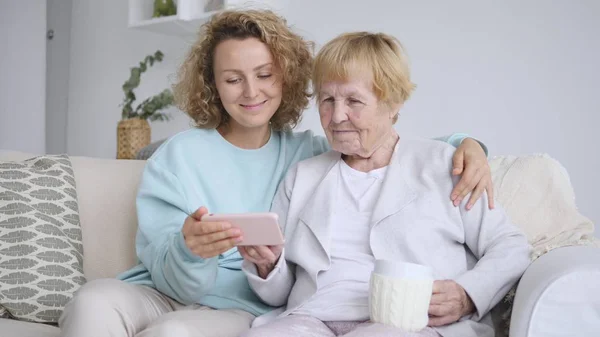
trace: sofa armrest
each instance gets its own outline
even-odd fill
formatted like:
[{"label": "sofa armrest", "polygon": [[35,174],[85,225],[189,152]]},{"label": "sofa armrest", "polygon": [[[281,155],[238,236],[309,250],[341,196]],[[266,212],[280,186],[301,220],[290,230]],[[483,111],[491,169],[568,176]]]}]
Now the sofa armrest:
[{"label": "sofa armrest", "polygon": [[600,248],[584,246],[573,246],[555,249],[539,258],[531,264],[522,277],[517,288],[511,316],[510,337],[567,336],[591,336],[600,331],[600,316],[596,313],[600,312]]}]

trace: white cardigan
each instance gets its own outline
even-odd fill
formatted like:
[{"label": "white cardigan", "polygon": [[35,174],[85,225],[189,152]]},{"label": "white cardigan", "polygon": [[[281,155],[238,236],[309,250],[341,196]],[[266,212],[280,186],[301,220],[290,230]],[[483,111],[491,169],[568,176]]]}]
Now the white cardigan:
[{"label": "white cardigan", "polygon": [[[483,196],[469,212],[465,210],[468,196],[458,208],[452,205],[450,195],[457,178],[451,176],[452,156],[456,148],[441,142],[429,140],[406,140],[402,138],[398,143],[387,170],[380,197],[372,213],[370,245],[375,258],[410,262],[431,266],[437,279],[452,279],[462,286],[475,304],[476,313],[464,318],[459,322],[439,328],[438,332],[444,336],[494,336],[489,312],[517,281],[529,264],[530,247],[523,233],[509,222],[505,213],[498,204],[494,210],[489,210],[487,196]],[[253,264],[244,261],[243,268],[254,291],[264,302],[273,306],[287,305],[279,316],[288,315],[317,292],[317,273],[330,267],[330,237],[334,235],[329,229],[336,215],[333,199],[340,185],[332,169],[341,158],[340,153],[332,151],[303,161],[290,170],[280,185],[271,209],[278,214],[286,242],[283,254],[275,268],[265,280],[259,277]],[[269,321],[275,314],[256,318],[255,326]]]}]

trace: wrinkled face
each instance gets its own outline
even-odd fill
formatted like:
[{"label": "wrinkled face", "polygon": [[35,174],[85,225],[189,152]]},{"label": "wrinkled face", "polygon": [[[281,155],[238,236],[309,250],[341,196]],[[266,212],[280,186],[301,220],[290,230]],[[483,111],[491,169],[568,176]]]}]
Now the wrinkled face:
[{"label": "wrinkled face", "polygon": [[372,81],[351,79],[347,81],[336,81],[326,82],[321,86],[321,90],[318,94],[319,99],[318,103],[321,123],[332,149],[347,155],[369,158],[375,150],[381,146],[393,129],[393,118],[398,110],[380,102],[372,89]]},{"label": "wrinkled face", "polygon": [[238,127],[249,128],[265,127],[280,106],[282,98],[282,82],[275,67],[272,55],[267,45],[255,38],[248,38],[242,40],[232,39],[221,42],[215,49],[214,58],[214,71],[217,90],[221,101],[225,109],[231,117],[230,123]]}]

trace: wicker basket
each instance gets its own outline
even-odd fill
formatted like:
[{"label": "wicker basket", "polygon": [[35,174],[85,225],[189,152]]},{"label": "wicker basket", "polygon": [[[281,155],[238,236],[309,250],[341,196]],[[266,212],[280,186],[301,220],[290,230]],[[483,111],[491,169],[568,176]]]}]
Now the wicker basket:
[{"label": "wicker basket", "polygon": [[150,144],[151,138],[151,129],[148,121],[136,118],[132,118],[134,119],[122,120],[118,123],[117,132],[117,159],[135,159],[139,150]]}]

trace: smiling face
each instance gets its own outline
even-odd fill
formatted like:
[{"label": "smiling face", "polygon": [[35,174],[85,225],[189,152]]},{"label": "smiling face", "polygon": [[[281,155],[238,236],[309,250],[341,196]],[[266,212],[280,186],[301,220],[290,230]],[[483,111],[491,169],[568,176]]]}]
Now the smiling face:
[{"label": "smiling face", "polygon": [[330,81],[323,83],[318,94],[320,119],[321,123],[332,149],[346,155],[367,158],[371,156],[388,138],[393,129],[394,118],[398,111],[399,107],[391,107],[387,104],[381,103],[373,91],[372,80],[359,80],[359,75],[344,81]]},{"label": "smiling face", "polygon": [[280,75],[275,66],[272,55],[268,47],[256,38],[240,39],[230,39],[222,42],[216,47],[214,55],[214,70],[215,82],[220,99],[224,108],[231,117],[231,126],[235,128],[255,128],[268,127],[269,121],[281,104],[282,96],[282,83]]}]

